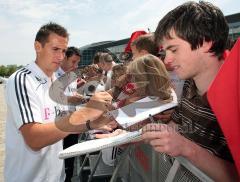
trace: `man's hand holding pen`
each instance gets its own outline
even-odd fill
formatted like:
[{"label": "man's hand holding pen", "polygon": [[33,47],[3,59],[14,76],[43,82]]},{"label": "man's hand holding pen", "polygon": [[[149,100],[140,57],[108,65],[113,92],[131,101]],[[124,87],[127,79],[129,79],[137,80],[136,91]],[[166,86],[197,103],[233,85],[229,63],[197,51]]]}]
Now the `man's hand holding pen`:
[{"label": "man's hand holding pen", "polygon": [[[188,149],[188,145],[189,143],[187,139],[180,134],[179,134],[177,125],[173,124],[169,124],[169,125],[161,123],[156,123],[152,122],[151,124],[147,124],[147,125],[143,127],[142,132],[143,132],[142,136],[142,140],[151,145],[156,151],[160,152],[165,153],[171,156],[179,156],[179,155],[183,156],[187,153]],[[153,121],[152,117],[149,118]]]},{"label": "man's hand holding pen", "polygon": [[[97,92],[90,98],[89,102],[85,103],[87,104],[81,108],[76,112],[74,112],[70,115],[67,117],[70,117],[69,120],[70,125],[61,127],[60,130],[79,132],[80,129],[82,129],[84,123],[86,131],[87,130],[98,129],[103,126],[108,124],[111,120],[109,118],[105,118],[105,113],[107,113],[112,101],[112,97],[109,93],[105,92]],[[105,129],[106,127],[109,131],[111,126],[106,126]],[[71,129],[67,130],[64,128],[70,128],[71,126]],[[79,118],[83,118],[80,121]],[[81,127],[75,127],[79,125]]]},{"label": "man's hand holding pen", "polygon": [[113,122],[115,122],[115,120],[109,116],[107,115],[107,111],[111,110],[112,108],[112,97],[109,93],[105,92],[97,92],[91,97],[89,101],[86,105],[86,107],[88,111],[89,116],[92,118],[90,124],[92,129],[97,129],[106,126],[107,128],[107,124],[112,121]]}]

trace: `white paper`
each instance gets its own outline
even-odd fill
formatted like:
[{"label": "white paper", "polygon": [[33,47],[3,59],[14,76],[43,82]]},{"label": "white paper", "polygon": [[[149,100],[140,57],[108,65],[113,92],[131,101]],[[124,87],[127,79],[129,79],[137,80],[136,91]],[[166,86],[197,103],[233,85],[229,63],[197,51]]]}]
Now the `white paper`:
[{"label": "white paper", "polygon": [[138,140],[140,137],[142,133],[142,131],[141,129],[137,131],[124,133],[119,135],[107,138],[100,139],[96,139],[76,144],[60,152],[58,156],[61,159],[63,159],[76,156],[85,154],[101,150],[107,148],[124,144],[134,141]]},{"label": "white paper", "polygon": [[[122,125],[123,127],[127,127],[144,120],[148,118],[150,115],[154,115],[171,108],[177,106],[177,97],[174,91],[172,93],[173,101],[167,103],[156,98],[146,97],[134,103],[121,108],[117,110],[111,111],[107,114],[114,116],[118,123]],[[76,156],[101,150],[107,148],[124,144],[138,140],[142,133],[141,129],[137,131],[124,133],[119,135],[107,138],[99,139],[92,140],[76,144],[64,150],[59,153],[59,159],[63,159]]]},{"label": "white paper", "polygon": [[118,123],[124,128],[126,128],[132,125],[142,121],[146,119],[151,115],[155,115],[166,110],[177,106],[177,98],[176,94],[173,90],[172,93],[173,101],[167,103],[158,99],[157,97],[153,98],[149,97],[146,97],[140,100],[128,105],[118,109],[117,110],[109,111],[109,115],[113,116]]}]

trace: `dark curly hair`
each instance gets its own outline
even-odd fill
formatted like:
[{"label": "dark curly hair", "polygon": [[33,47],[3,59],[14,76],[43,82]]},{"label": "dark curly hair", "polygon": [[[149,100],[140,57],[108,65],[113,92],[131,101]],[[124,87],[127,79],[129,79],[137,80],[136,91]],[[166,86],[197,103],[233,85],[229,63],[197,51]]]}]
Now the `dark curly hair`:
[{"label": "dark curly hair", "polygon": [[228,36],[229,28],[225,18],[223,14],[220,9],[208,2],[200,1],[199,3],[190,1],[179,6],[171,11],[161,19],[155,32],[155,41],[160,45],[163,38],[167,38],[172,39],[170,34],[173,29],[177,36],[186,41],[190,43],[192,50],[194,50],[203,45],[203,41],[212,41],[213,43],[211,48],[209,51],[213,53],[220,59],[222,58],[225,49]]}]

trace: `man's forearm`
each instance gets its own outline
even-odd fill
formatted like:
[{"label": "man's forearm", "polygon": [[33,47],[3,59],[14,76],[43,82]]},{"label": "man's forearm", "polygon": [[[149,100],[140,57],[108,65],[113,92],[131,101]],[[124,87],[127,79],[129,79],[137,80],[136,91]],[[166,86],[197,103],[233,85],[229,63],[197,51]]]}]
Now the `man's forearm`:
[{"label": "man's forearm", "polygon": [[86,110],[83,109],[82,111],[78,111],[73,114],[63,117],[58,120],[48,123],[43,124],[37,122],[29,124],[24,125],[20,128],[20,132],[21,131],[25,141],[30,148],[35,151],[39,150],[42,148],[55,143],[64,138],[68,135],[72,133],[78,133],[85,132],[86,130],[86,122],[90,117],[87,116]]},{"label": "man's forearm", "polygon": [[84,132],[87,130],[86,126],[86,122],[89,120],[93,120],[93,117],[90,117],[93,115],[89,109],[85,107],[78,111],[74,112],[71,114],[67,116],[63,117],[57,121],[56,122],[56,126],[61,130],[65,132],[78,133]]}]

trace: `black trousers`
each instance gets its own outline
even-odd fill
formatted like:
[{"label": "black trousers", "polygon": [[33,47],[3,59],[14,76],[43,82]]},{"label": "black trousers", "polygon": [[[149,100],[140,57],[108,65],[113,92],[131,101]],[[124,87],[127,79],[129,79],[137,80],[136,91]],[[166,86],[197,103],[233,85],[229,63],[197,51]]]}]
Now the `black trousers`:
[{"label": "black trousers", "polygon": [[[65,171],[66,175],[65,182],[71,182],[71,179],[73,175],[74,165],[74,160],[75,158],[73,157],[71,158],[69,158],[64,160],[65,164]],[[69,147],[73,145],[78,143],[78,136],[80,135],[76,134],[70,134],[72,135],[68,135],[65,139],[64,137],[63,143],[63,147],[64,149]]]}]

